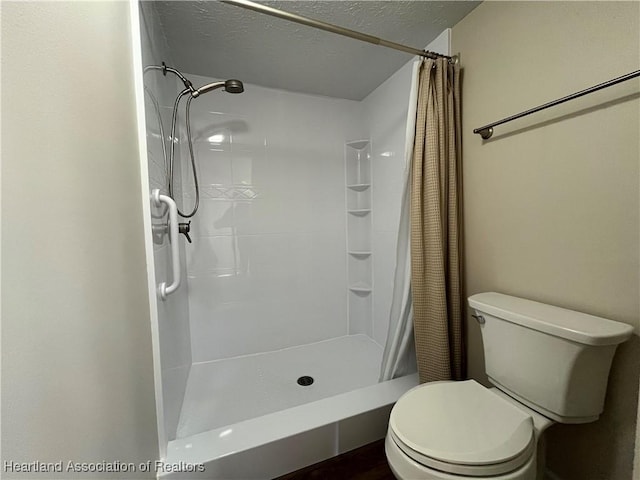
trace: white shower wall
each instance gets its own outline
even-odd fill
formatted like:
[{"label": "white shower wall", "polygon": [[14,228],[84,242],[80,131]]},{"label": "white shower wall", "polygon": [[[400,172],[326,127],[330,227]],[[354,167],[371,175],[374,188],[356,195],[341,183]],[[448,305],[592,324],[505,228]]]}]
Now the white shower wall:
[{"label": "white shower wall", "polygon": [[[189,370],[192,362],[190,343],[187,289],[184,285],[164,301],[157,299],[158,326],[161,355],[161,381],[163,412],[159,412],[160,417],[164,419],[163,427],[168,440],[174,439],[184,396]],[[171,117],[171,109],[179,87],[178,83],[173,75],[164,76],[158,71],[148,71],[144,76],[144,82],[149,91],[145,95],[145,111],[146,117],[149,182],[150,189],[160,189],[163,194],[167,194],[167,185],[158,116],[150,94],[154,97],[159,105],[166,139],[170,133]],[[140,2],[140,11],[143,66],[160,65],[163,61],[172,66],[172,61],[169,55],[166,40],[161,30],[159,21],[152,2]],[[160,218],[158,209],[152,206],[152,225],[158,234],[153,236],[154,244],[154,265],[156,284],[171,279],[171,256],[169,242],[165,232],[166,216]],[[186,277],[184,242],[182,238],[180,251],[183,268],[182,275]],[[176,182],[177,192],[182,191],[179,167]],[[176,157],[176,164],[180,165],[179,153]]]},{"label": "white shower wall", "polygon": [[[200,210],[192,222],[193,245],[187,245],[187,260],[192,353],[194,363],[274,350],[323,340],[348,334],[346,261],[344,143],[364,136],[360,102],[301,94],[245,84],[245,93],[234,95],[218,90],[193,100],[191,113],[193,138],[201,189]],[[185,202],[193,202],[191,172],[184,170]],[[195,85],[209,83],[215,79],[188,75]],[[184,144],[182,158],[187,158]]]},{"label": "white shower wall", "polygon": [[364,119],[371,139],[372,171],[372,253],[372,272],[374,288],[373,305],[373,337],[377,343],[384,345],[386,341],[393,288],[396,253],[396,248],[403,184],[405,140],[409,93],[412,79],[412,62],[408,62],[399,70],[363,100]]},{"label": "white shower wall", "polygon": [[[247,84],[243,94],[235,95],[218,90],[193,100],[191,116],[194,145],[201,188],[200,210],[192,222],[193,244],[187,246],[190,325],[193,362],[202,362],[280,349],[350,334],[347,306],[345,191],[345,142],[370,138],[372,153],[372,236],[373,318],[358,319],[379,345],[384,346],[388,331],[403,180],[406,125],[413,59],[361,102],[295,93]],[[193,182],[187,161],[182,161],[186,204],[193,203]],[[431,50],[449,53],[449,29],[426,47]],[[218,79],[188,75],[196,86]],[[186,160],[188,154],[183,141],[182,157]]]},{"label": "white shower wall", "polygon": [[[191,221],[191,245],[179,237],[184,283],[175,294],[157,304],[161,358],[162,428],[168,441],[175,438],[191,365],[308,344],[355,333],[367,333],[382,349],[387,335],[404,163],[405,131],[412,62],[408,63],[361,102],[295,93],[246,84],[244,93],[236,96],[219,89],[193,100],[191,113],[193,142],[201,191],[199,212]],[[370,139],[372,170],[372,242],[373,314],[349,325],[346,230],[345,143],[363,139]],[[173,64],[152,2],[141,3],[144,65]],[[153,103],[146,97],[150,189],[159,188],[166,193],[166,176],[157,118]],[[194,198],[182,106],[179,121],[175,196],[182,211],[190,211]],[[182,85],[171,76],[148,71],[144,81],[159,102],[166,138],[170,134],[171,106]],[[156,283],[170,278],[170,255],[167,237],[162,233],[153,239]],[[445,35],[429,46],[435,50],[448,52],[448,31]],[[187,74],[196,86],[216,79]],[[161,232],[166,220],[153,218],[154,226]],[[217,383],[227,381],[216,376]]]}]

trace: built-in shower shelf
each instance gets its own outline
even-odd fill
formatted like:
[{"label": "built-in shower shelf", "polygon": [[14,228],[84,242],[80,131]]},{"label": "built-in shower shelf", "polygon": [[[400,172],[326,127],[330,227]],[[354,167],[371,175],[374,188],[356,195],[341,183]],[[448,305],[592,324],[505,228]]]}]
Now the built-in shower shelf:
[{"label": "built-in shower shelf", "polygon": [[345,161],[345,209],[348,213],[346,220],[347,254],[347,310],[349,322],[349,335],[364,334],[371,331],[373,319],[373,308],[372,247],[372,227],[371,223],[372,207],[372,182],[371,145],[368,139],[347,141],[344,149]]},{"label": "built-in shower shelf", "polygon": [[352,292],[362,296],[370,294],[372,290],[370,285],[364,284],[366,283],[360,283],[360,282],[350,286],[349,289]]},{"label": "built-in shower shelf", "polygon": [[352,256],[358,258],[366,258],[370,256],[371,256],[372,252],[370,251],[351,251],[347,252]]},{"label": "built-in shower shelf", "polygon": [[364,216],[370,213],[372,211],[369,209],[351,209],[353,210],[348,210],[348,213],[357,216]]},{"label": "built-in shower shelf", "polygon": [[361,192],[367,190],[370,186],[370,184],[354,184],[350,185],[347,185],[347,188],[357,192]]},{"label": "built-in shower shelf", "polygon": [[369,144],[369,140],[357,140],[355,141],[347,142],[346,145],[351,148],[358,150],[362,150],[363,149]]}]

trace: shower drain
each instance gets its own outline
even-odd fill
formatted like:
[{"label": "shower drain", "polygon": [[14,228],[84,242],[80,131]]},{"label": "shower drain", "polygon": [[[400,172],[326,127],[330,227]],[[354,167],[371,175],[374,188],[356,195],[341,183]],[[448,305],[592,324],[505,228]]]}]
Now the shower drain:
[{"label": "shower drain", "polygon": [[302,376],[297,379],[297,383],[301,386],[308,386],[313,385],[314,381],[313,377],[309,376]]}]

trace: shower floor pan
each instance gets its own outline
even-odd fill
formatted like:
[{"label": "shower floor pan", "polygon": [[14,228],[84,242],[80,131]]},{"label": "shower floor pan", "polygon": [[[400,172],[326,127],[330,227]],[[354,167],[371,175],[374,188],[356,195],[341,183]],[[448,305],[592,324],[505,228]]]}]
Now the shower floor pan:
[{"label": "shower floor pan", "polygon": [[[258,479],[272,478],[323,460],[384,437],[390,408],[400,396],[418,383],[417,376],[413,375],[377,384],[383,349],[365,335],[352,335],[277,351],[192,365],[182,409],[176,440],[169,442],[166,463],[204,464],[205,472],[161,475],[161,478]],[[297,382],[300,377],[312,377],[313,383],[306,381]]]}]

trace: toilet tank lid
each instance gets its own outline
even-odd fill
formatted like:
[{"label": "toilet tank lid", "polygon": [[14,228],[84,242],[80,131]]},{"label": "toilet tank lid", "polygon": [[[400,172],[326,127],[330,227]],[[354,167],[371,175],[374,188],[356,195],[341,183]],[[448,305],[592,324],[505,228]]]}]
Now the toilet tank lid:
[{"label": "toilet tank lid", "polygon": [[476,310],[522,326],[587,345],[614,345],[626,341],[630,336],[633,330],[631,326],[623,323],[546,304],[494,292],[488,292],[472,295],[468,300],[470,306]]}]

